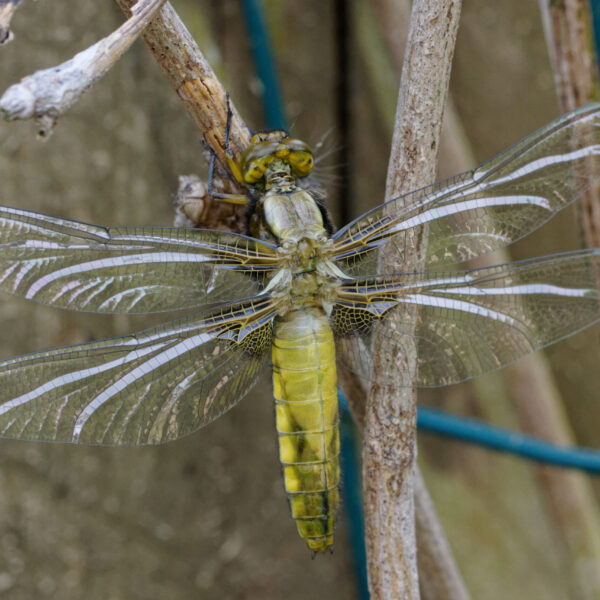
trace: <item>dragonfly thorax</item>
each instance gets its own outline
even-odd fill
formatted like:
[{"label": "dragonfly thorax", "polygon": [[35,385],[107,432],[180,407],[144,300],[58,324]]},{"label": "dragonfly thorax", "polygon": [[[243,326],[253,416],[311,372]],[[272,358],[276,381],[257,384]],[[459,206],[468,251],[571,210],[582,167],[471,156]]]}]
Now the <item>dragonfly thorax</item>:
[{"label": "dragonfly thorax", "polygon": [[278,190],[268,191],[259,201],[256,208],[256,214],[259,221],[258,226],[265,231],[276,240],[278,244],[288,248],[298,246],[302,240],[309,240],[317,245],[326,242],[329,237],[325,229],[322,214],[314,198],[309,191],[298,188],[294,188],[291,192]]},{"label": "dragonfly thorax", "polygon": [[336,291],[340,284],[339,279],[325,269],[317,269],[312,271],[293,273],[289,270],[281,270],[273,281],[274,287],[272,294],[281,298],[279,306],[279,314],[284,315],[299,308],[310,306],[320,307],[329,315],[336,298]]}]

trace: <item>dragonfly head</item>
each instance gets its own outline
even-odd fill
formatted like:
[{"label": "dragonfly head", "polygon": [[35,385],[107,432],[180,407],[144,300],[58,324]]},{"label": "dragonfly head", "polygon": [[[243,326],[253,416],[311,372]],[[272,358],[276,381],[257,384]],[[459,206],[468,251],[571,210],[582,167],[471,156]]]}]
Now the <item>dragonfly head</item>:
[{"label": "dragonfly head", "polygon": [[258,133],[253,136],[250,144],[240,159],[239,168],[244,184],[250,186],[265,186],[269,178],[285,176],[292,177],[305,177],[311,172],[314,162],[312,151],[306,143],[300,140],[288,137],[287,133],[283,131],[274,131],[265,133]]}]

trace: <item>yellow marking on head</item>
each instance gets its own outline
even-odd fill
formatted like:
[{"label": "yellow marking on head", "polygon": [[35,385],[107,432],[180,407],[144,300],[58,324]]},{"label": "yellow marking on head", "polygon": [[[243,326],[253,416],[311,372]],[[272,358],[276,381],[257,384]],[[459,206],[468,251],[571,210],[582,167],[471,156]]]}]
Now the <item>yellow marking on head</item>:
[{"label": "yellow marking on head", "polygon": [[310,147],[302,141],[294,138],[289,138],[285,132],[281,131],[258,133],[252,136],[251,142],[238,163],[231,159],[230,166],[232,172],[238,181],[251,185],[259,183],[263,178],[268,167],[276,157],[288,165],[293,175],[300,177],[306,177],[312,169],[314,161]]}]

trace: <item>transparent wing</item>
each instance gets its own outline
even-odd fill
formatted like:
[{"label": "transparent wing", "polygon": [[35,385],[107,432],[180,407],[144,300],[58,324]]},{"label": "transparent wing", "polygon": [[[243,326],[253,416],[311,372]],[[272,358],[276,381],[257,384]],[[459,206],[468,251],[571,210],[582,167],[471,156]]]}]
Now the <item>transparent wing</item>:
[{"label": "transparent wing", "polygon": [[180,438],[211,422],[237,403],[253,385],[270,354],[271,326],[274,311],[270,298],[256,298],[209,313],[172,322],[129,336],[34,353],[0,362],[0,437],[22,439],[110,445],[136,445],[160,443]]},{"label": "transparent wing", "polygon": [[0,290],[43,303],[73,310],[109,313],[144,313],[196,307],[202,304],[250,297],[261,287],[262,277],[278,265],[275,247],[241,235],[216,231],[163,228],[106,228],[6,207],[0,207]]},{"label": "transparent wing", "polygon": [[[378,332],[378,344],[393,340],[395,348],[402,348],[393,358],[395,369],[410,363],[410,357],[416,356],[418,368],[415,384],[424,387],[440,386],[460,382],[503,367],[528,354],[600,321],[600,248],[466,271],[398,275],[362,279],[342,284],[332,317],[335,329],[340,335],[339,360],[364,379],[370,380],[370,354],[375,321],[382,317],[383,325]],[[417,309],[414,330],[386,319],[395,311],[409,311]]]},{"label": "transparent wing", "polygon": [[425,267],[433,268],[464,261],[503,247],[535,230],[566,206],[583,195],[600,176],[600,104],[596,103],[565,114],[520,142],[474,170],[390,201],[366,213],[335,234],[335,256],[350,274],[365,274],[374,272],[373,264],[374,250],[384,244],[393,248],[400,264],[405,258],[404,234],[407,230],[428,226],[428,247]]}]

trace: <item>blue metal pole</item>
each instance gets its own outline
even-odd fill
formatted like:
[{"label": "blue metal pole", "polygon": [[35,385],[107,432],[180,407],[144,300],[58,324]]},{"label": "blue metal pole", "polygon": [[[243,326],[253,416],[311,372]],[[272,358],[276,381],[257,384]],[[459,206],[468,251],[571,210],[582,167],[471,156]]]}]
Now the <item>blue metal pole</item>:
[{"label": "blue metal pole", "polygon": [[256,0],[240,0],[245,19],[246,26],[255,68],[257,75],[263,86],[262,100],[265,119],[268,128],[276,130],[280,129],[287,130],[287,125],[283,107],[283,103],[269,37],[266,29],[262,12]]},{"label": "blue metal pole", "polygon": [[573,468],[593,473],[600,473],[600,451],[576,447],[561,447],[521,433],[496,427],[474,419],[468,419],[428,408],[419,407],[418,412],[417,423],[420,430],[432,432],[503,452],[510,453],[525,458],[565,468]]}]

